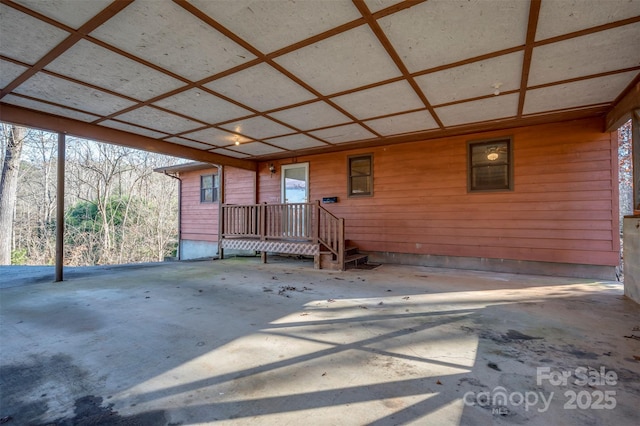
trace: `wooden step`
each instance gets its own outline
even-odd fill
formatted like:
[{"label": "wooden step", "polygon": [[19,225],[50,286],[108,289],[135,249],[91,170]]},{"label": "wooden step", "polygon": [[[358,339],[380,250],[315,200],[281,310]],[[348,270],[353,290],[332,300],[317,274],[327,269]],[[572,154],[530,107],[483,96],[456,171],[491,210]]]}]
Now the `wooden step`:
[{"label": "wooden step", "polygon": [[340,270],[340,263],[335,257],[333,253],[329,251],[321,251],[319,261],[319,268],[321,269],[336,270]]},{"label": "wooden step", "polygon": [[358,247],[356,246],[346,246],[345,251],[345,257],[359,253]]},{"label": "wooden step", "polygon": [[359,265],[368,263],[368,257],[367,255],[356,253],[358,254],[352,254],[348,256],[345,257],[345,269],[354,268],[355,268]]},{"label": "wooden step", "polygon": [[[347,241],[345,243],[345,248],[344,269],[357,268],[363,265],[366,265],[368,261],[368,256],[360,253],[358,247]],[[339,270],[341,269],[339,259],[330,251],[323,247],[321,247],[319,258],[319,269]]]}]

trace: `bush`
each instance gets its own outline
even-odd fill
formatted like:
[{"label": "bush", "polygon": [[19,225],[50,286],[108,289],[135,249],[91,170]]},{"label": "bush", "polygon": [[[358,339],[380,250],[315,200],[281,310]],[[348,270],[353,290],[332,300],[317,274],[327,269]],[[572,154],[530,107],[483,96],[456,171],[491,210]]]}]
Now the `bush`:
[{"label": "bush", "polygon": [[22,265],[26,264],[27,260],[27,250],[23,248],[12,251],[11,256],[11,264],[14,265]]}]

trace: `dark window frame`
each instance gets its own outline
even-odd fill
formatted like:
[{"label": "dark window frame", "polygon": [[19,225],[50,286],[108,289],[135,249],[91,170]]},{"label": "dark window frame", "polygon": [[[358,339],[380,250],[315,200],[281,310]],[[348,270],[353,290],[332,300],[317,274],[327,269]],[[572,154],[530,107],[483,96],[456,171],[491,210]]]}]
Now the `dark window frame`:
[{"label": "dark window frame", "polygon": [[[514,174],[513,159],[514,145],[512,136],[501,137],[490,139],[467,141],[467,193],[508,192],[513,191],[514,185]],[[491,185],[490,181],[484,184],[474,181],[474,176],[480,168],[491,172],[497,176],[494,180],[499,180],[506,179],[506,184],[502,185]],[[474,162],[473,154],[476,149],[482,149],[487,156],[487,159],[482,162]],[[493,152],[497,152],[498,156],[494,163],[489,160],[488,155]],[[506,153],[498,149],[506,146]],[[506,167],[506,173],[498,171]]]},{"label": "dark window frame", "polygon": [[[219,187],[217,174],[208,174],[200,176],[200,203],[214,203],[218,202]],[[205,178],[212,177],[212,186],[205,186]],[[211,200],[207,199],[207,191],[211,191]]]},{"label": "dark window frame", "polygon": [[[347,157],[347,192],[348,198],[372,197],[374,193],[373,182],[374,184],[374,159],[372,153],[353,155]],[[361,160],[366,158],[369,162],[369,174],[357,176],[352,175],[352,162],[356,160]],[[368,187],[371,189],[367,192],[354,192],[353,179],[357,177],[367,177],[369,181]]]}]

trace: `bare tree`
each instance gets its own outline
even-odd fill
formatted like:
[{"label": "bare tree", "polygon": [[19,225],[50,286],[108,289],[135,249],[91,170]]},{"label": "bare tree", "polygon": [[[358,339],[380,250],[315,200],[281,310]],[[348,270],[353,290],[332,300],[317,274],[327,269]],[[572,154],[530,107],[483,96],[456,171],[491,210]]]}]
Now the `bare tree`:
[{"label": "bare tree", "polygon": [[[151,153],[71,137],[67,139],[65,235],[65,265],[111,264],[145,261],[161,261],[175,249],[177,232],[177,185],[162,175],[152,172],[154,168],[178,163],[182,160]],[[56,196],[56,134],[30,129],[24,138],[17,181],[17,196],[13,215],[13,238],[3,238],[3,242],[12,240],[11,247],[14,263],[51,264],[55,260]],[[17,160],[13,154],[7,156],[8,137],[0,148],[0,163],[5,156]]]},{"label": "bare tree", "polygon": [[56,188],[57,184],[56,169],[57,135],[43,131],[30,130],[25,140],[22,154],[18,185],[16,207],[16,213],[14,217],[14,246],[16,261],[27,261],[34,264],[51,264],[55,258],[55,230]]},{"label": "bare tree", "polygon": [[11,264],[11,260],[13,229],[13,220],[16,204],[18,176],[22,149],[25,138],[27,132],[25,128],[17,126],[2,124],[2,135],[4,148],[4,154],[2,170],[0,181],[0,264]]}]

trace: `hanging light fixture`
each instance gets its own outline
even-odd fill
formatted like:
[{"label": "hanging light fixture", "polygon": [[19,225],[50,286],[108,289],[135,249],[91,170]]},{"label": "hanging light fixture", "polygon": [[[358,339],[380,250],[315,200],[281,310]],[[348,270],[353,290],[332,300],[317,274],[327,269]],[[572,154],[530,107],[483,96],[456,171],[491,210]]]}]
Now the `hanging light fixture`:
[{"label": "hanging light fixture", "polygon": [[498,148],[494,146],[487,148],[487,159],[490,161],[494,161],[498,159],[499,158],[498,149]]}]

